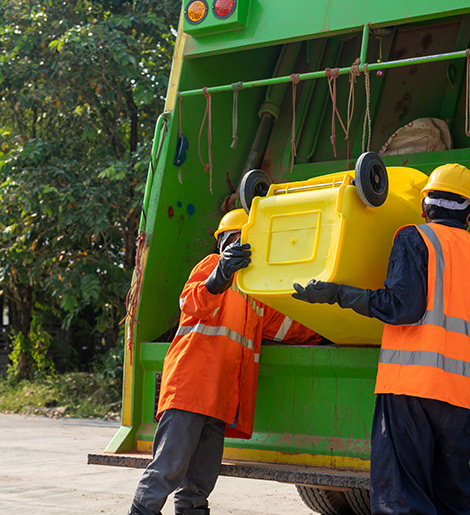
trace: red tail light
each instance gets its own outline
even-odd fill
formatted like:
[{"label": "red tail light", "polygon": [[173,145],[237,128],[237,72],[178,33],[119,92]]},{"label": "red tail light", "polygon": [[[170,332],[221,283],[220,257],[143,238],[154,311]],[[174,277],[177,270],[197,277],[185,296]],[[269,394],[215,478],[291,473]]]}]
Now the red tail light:
[{"label": "red tail light", "polygon": [[224,19],[229,17],[234,11],[236,6],[236,0],[214,0],[212,8],[215,16],[220,19]]}]

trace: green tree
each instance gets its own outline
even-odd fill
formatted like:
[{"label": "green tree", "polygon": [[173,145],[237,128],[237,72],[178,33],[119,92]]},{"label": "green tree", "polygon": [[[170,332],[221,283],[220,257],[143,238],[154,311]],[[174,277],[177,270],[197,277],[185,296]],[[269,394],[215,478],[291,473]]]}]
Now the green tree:
[{"label": "green tree", "polygon": [[18,0],[0,0],[0,158],[0,273],[1,289],[10,302],[12,323],[16,334],[30,335],[32,316],[46,308],[66,329],[83,321],[85,311],[94,315],[87,317],[87,332],[108,332],[116,343],[134,259],[136,234],[155,119],[163,107],[171,61],[179,4],[177,0],[94,1]]}]

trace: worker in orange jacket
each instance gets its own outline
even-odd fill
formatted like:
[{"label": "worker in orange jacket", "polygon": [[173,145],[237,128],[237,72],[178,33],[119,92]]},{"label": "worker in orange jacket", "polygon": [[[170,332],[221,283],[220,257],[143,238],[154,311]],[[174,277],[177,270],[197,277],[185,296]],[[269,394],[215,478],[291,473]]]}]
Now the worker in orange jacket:
[{"label": "worker in orange jacket", "polygon": [[312,280],[305,287],[295,284],[295,298],[308,302],[337,303],[344,308],[350,308],[363,315],[375,317],[385,322],[375,390],[377,396],[371,438],[371,514],[466,514],[470,514],[470,303],[469,297],[470,235],[467,231],[470,220],[470,170],[459,164],[446,164],[434,170],[422,192],[422,209],[426,224],[401,228],[396,234],[390,257],[385,288],[374,291]]},{"label": "worker in orange jacket", "polygon": [[321,339],[319,335],[240,291],[234,281],[235,273],[250,263],[250,245],[239,241],[242,226],[249,220],[242,208],[228,213],[223,217],[215,234],[220,253],[207,256],[193,269],[180,297],[181,318],[176,335],[165,358],[157,415],[159,419],[153,447],[153,460],[144,473],[137,488],[129,515],[158,515],[169,494],[175,490],[175,509],[177,515],[209,515],[207,499],[214,487],[220,470],[224,437],[251,438],[253,428],[258,372],[262,338],[287,343],[317,344]]}]

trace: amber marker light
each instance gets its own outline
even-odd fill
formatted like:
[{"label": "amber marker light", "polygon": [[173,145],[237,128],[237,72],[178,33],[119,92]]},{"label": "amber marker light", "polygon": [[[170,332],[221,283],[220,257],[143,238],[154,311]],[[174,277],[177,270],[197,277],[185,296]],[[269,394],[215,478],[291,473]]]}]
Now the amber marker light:
[{"label": "amber marker light", "polygon": [[220,19],[225,19],[232,15],[235,9],[236,5],[236,0],[214,0],[212,8],[215,16]]},{"label": "amber marker light", "polygon": [[185,16],[188,22],[194,25],[198,24],[203,21],[206,17],[208,12],[208,6],[205,0],[193,0],[186,6]]}]

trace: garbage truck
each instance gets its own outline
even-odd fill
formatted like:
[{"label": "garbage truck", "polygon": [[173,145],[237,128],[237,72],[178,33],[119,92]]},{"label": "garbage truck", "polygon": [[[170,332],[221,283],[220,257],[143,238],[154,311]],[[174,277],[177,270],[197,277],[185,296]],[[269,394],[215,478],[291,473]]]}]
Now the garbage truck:
[{"label": "garbage truck", "polygon": [[375,289],[383,284],[394,230],[405,223],[420,223],[419,194],[428,174],[440,164],[454,162],[470,166],[470,6],[466,0],[443,0],[379,2],[315,0],[184,0],[164,112],[157,119],[137,243],[136,264],[128,298],[121,426],[103,452],[89,454],[89,463],[145,468],[150,459],[163,362],[179,320],[178,297],[193,265],[214,250],[214,232],[223,213],[241,206],[251,214],[241,236],[253,246],[252,264],[237,277],[239,288],[324,335],[324,346],[262,344],[253,438],[249,440],[226,439],[221,474],[295,484],[305,505],[322,514],[370,514],[369,493],[370,432],[374,402],[374,388],[382,327],[378,321],[361,321],[345,313],[309,313],[311,306],[291,298],[293,280],[332,279]]}]

